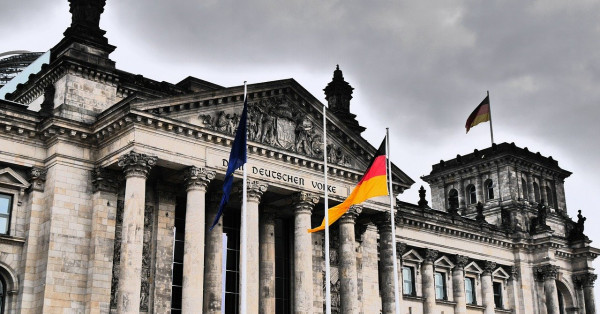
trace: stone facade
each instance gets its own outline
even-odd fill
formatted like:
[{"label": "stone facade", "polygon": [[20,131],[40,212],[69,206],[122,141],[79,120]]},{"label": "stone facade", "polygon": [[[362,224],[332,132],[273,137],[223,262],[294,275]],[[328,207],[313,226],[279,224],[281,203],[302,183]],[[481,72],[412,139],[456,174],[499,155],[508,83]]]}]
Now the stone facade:
[{"label": "stone facade", "polygon": [[[159,82],[118,70],[109,55],[114,50],[98,26],[105,0],[72,1],[73,22],[62,39],[52,50],[51,62],[0,103],[0,210],[0,224],[5,223],[5,233],[0,232],[0,275],[5,313],[221,313],[242,313],[324,313],[326,287],[330,287],[332,313],[395,313],[398,306],[402,313],[595,313],[593,261],[599,253],[584,234],[585,219],[580,211],[576,222],[568,216],[563,181],[570,175],[551,158],[505,143],[434,165],[431,173],[423,178],[432,186],[431,202],[421,188],[418,205],[378,197],[353,207],[330,229],[329,257],[331,268],[329,281],[325,273],[325,234],[306,232],[324,219],[323,158],[327,158],[330,205],[343,201],[358,182],[376,149],[359,136],[363,129],[350,111],[352,89],[338,67],[324,93],[332,111],[327,113],[328,139],[322,138],[323,105],[292,79],[248,85],[249,100],[246,229],[241,229],[241,170],[235,171],[235,187],[222,217],[210,231],[219,206],[227,160],[244,101],[243,86],[225,87],[190,77],[176,84]],[[414,181],[393,165],[392,182],[394,196],[410,188]],[[43,103],[39,112],[28,109],[31,103]],[[248,258],[241,261],[241,250],[246,248]],[[390,205],[396,212],[391,222]],[[243,295],[240,282],[247,281]]]}]

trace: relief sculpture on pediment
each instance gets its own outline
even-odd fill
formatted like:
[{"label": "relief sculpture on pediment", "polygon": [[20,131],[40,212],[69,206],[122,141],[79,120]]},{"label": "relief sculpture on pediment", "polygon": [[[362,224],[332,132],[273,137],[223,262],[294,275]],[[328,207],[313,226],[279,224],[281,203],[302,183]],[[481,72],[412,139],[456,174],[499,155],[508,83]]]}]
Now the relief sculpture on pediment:
[{"label": "relief sculpture on pediment", "polygon": [[[323,139],[310,118],[292,106],[286,96],[276,96],[255,101],[248,104],[248,140],[265,144],[315,158],[323,158]],[[228,113],[224,111],[219,111],[211,114],[202,113],[199,117],[203,126],[209,129],[227,134],[234,135],[241,116],[237,113]],[[352,160],[342,147],[328,142],[328,161],[333,164],[345,166],[352,166]]]}]

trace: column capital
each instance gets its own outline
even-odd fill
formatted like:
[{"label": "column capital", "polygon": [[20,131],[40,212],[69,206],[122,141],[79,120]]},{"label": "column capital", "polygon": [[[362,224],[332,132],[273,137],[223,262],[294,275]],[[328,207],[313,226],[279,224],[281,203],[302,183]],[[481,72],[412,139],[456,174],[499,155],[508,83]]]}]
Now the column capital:
[{"label": "column capital", "polygon": [[131,151],[119,157],[118,164],[119,167],[123,168],[126,177],[140,177],[147,178],[149,172],[156,163],[157,158],[153,156],[149,156],[145,154],[138,153]]},{"label": "column capital", "polygon": [[539,266],[535,268],[535,273],[540,280],[552,279],[554,280],[556,279],[558,275],[558,271],[560,268],[559,266],[547,264],[548,265]]},{"label": "column capital", "polygon": [[402,256],[404,252],[405,252],[407,248],[407,244],[403,242],[396,242],[396,249],[397,257],[398,259],[402,259]]},{"label": "column capital", "polygon": [[[375,214],[371,219],[380,231],[380,232],[385,231],[391,232],[392,225],[391,224],[391,218],[390,213],[386,211],[386,212]],[[395,226],[399,225],[400,219],[401,219],[399,215],[395,215]]]},{"label": "column capital", "polygon": [[437,258],[439,254],[439,251],[431,249],[425,249],[424,251],[424,255],[425,263],[434,263]]},{"label": "column capital", "polygon": [[456,270],[463,270],[466,265],[468,262],[469,258],[466,256],[457,254],[454,258],[455,267],[453,268]]},{"label": "column capital", "polygon": [[589,287],[593,287],[594,285],[595,280],[597,279],[597,275],[593,273],[582,273],[584,274],[579,274],[573,275],[573,280],[577,288]]},{"label": "column capital", "polygon": [[496,267],[496,263],[491,261],[485,261],[484,263],[482,275],[491,275]]},{"label": "column capital", "polygon": [[247,183],[247,196],[248,200],[251,200],[255,202],[260,202],[262,195],[266,192],[268,187],[268,183],[263,182],[255,180],[248,180]]},{"label": "column capital", "polygon": [[215,171],[212,171],[205,168],[201,168],[193,166],[190,166],[184,170],[184,180],[186,187],[187,191],[194,190],[199,190],[206,191],[207,187],[211,180],[215,178]]},{"label": "column capital", "polygon": [[362,212],[362,206],[360,205],[352,205],[345,214],[344,213],[340,219],[340,224],[344,223],[348,223],[355,224],[356,220],[356,219]]},{"label": "column capital", "polygon": [[510,269],[509,276],[510,274],[509,280],[519,280],[520,275],[519,270],[516,266],[510,266],[509,269]]},{"label": "column capital", "polygon": [[47,170],[42,168],[34,167],[30,169],[29,174],[29,180],[31,184],[31,189],[38,191],[43,192],[45,185]]},{"label": "column capital", "polygon": [[99,191],[111,193],[117,193],[118,185],[118,175],[114,171],[101,167],[96,167],[91,171],[92,183],[92,188],[94,193]]},{"label": "column capital", "polygon": [[306,213],[311,214],[314,207],[319,201],[319,196],[312,193],[302,191],[292,194],[292,200],[293,204],[295,213]]}]

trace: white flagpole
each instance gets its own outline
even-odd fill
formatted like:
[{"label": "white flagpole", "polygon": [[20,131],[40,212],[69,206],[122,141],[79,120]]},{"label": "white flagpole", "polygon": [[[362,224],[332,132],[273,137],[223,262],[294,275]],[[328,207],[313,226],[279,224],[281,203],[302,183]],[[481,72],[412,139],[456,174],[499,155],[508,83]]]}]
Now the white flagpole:
[{"label": "white flagpole", "polygon": [[326,107],[324,104],[323,109],[323,121],[324,147],[323,151],[324,157],[324,200],[325,222],[325,274],[326,272],[325,280],[326,294],[325,298],[326,304],[326,314],[331,314],[331,302],[330,279],[329,238],[329,225],[328,202],[328,173],[327,150],[327,138],[326,111]]},{"label": "white flagpole", "polygon": [[[240,243],[246,244],[241,247],[241,266],[240,273],[241,271],[240,300],[240,313],[245,314],[247,313],[247,290],[246,292],[247,282],[247,220],[247,165],[244,164],[243,169],[243,176],[242,201],[241,224],[241,235]],[[246,100],[247,94],[247,90],[246,81],[244,81],[244,103]],[[246,152],[247,150],[247,130],[245,136],[246,138]]]},{"label": "white flagpole", "polygon": [[391,164],[390,153],[390,149],[389,128],[386,128],[386,146],[387,168],[388,185],[390,205],[391,227],[392,232],[393,258],[393,262],[395,303],[395,310],[396,314],[400,314],[400,303],[399,288],[398,267],[397,263],[396,240],[396,231],[393,199],[392,180]]}]

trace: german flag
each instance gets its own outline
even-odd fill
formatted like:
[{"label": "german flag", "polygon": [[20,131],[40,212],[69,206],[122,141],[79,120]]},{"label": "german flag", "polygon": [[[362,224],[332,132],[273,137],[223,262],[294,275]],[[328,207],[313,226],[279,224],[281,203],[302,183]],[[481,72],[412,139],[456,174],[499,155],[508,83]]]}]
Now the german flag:
[{"label": "german flag", "polygon": [[[387,178],[386,172],[387,168],[387,162],[385,148],[385,143],[386,139],[384,139],[362,178],[345,201],[338,205],[328,209],[329,219],[329,225],[333,224],[336,221],[353,205],[359,204],[372,197],[388,195]],[[325,221],[323,220],[322,224],[315,228],[307,230],[311,233],[324,230],[325,226]]]},{"label": "german flag", "polygon": [[473,127],[480,123],[488,121],[491,119],[490,113],[490,109],[489,94],[477,107],[470,115],[467,120],[465,125],[466,129],[466,133]]}]

